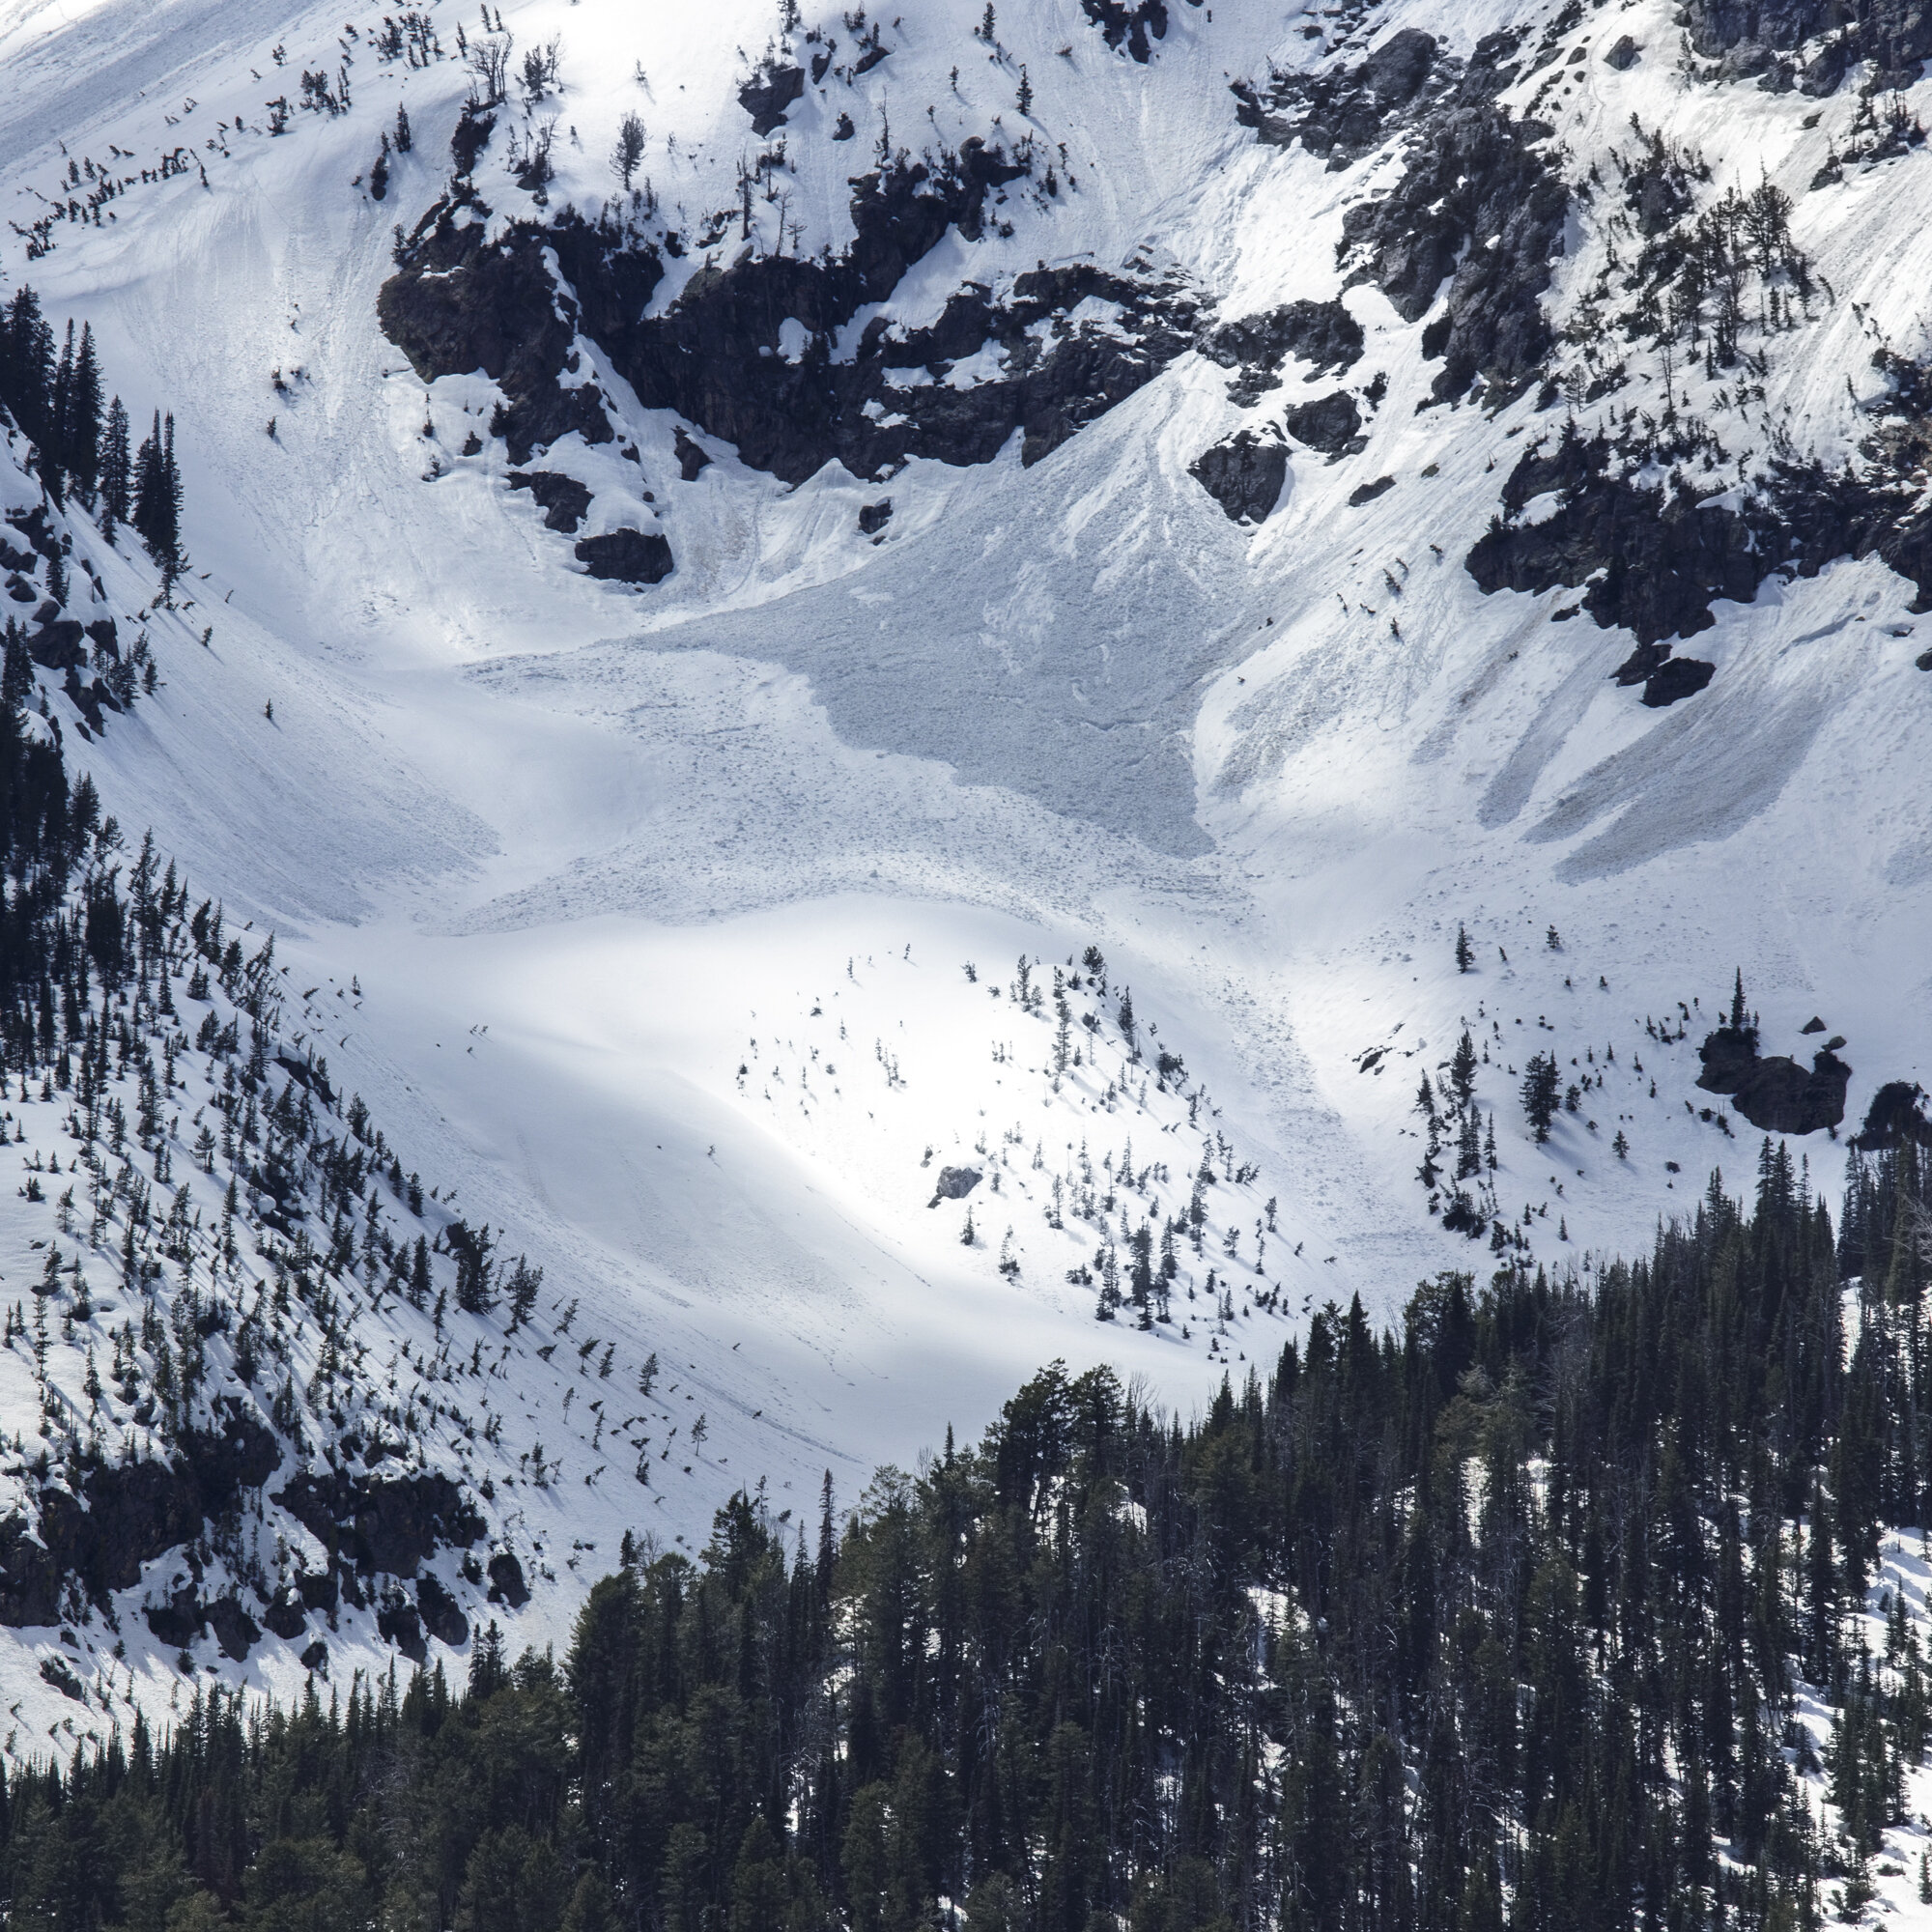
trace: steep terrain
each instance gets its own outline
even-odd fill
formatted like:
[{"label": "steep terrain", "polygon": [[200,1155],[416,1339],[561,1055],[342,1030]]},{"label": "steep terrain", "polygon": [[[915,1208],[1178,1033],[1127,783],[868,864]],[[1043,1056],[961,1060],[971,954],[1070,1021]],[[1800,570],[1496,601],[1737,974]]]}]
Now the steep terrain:
[{"label": "steep terrain", "polygon": [[[318,1640],[343,1668],[404,1647],[457,1650],[481,1617],[540,1642],[626,1528],[696,1543],[725,1494],[762,1480],[778,1509],[985,1419],[1041,1361],[1112,1362],[1185,1411],[1330,1297],[1386,1314],[1441,1268],[1597,1267],[1777,1132],[1835,1200],[1848,1138],[1919,1137],[1930,815],[1914,744],[1927,687],[1921,33],[1916,15],[1625,5],[931,5],[895,16],[744,3],[634,15],[602,0],[345,17],[290,4],[0,9],[0,161],[11,202],[7,283],[89,329],[135,424],[175,412],[186,566],[176,583],[80,497],[56,509],[91,591],[71,616],[30,571],[36,714],[126,841],[74,853],[73,886],[141,844],[274,951],[277,1047],[253,1068],[221,955],[201,1041],[187,905],[157,915],[178,1017],[130,984],[127,1054],[183,1034],[184,1123],[139,1137],[142,1198],[185,1176],[205,1243],[156,1282],[155,1323],[211,1321],[199,1431],[236,1401],[238,1531],[207,1532],[229,1496],[170,1501],[112,1575],[58,1558],[54,1604],[15,1592],[0,1687],[34,1735],[79,1714],[43,1663],[61,1655],[110,1697],[166,1701],[182,1660],[288,1689]],[[10,1346],[18,1539],[90,1480],[34,1468],[34,1429],[86,1456],[84,1367],[139,1310],[75,1314],[41,1373],[25,1326]],[[15,1278],[50,1253],[125,1283],[129,1185],[76,1234],[45,1181],[5,1210]],[[483,1227],[544,1278],[528,1318],[434,1306]],[[385,1460],[452,1488],[409,1548],[341,1544]],[[239,1054],[254,1109],[302,1113],[188,1178],[195,1120]],[[231,1359],[246,1321],[280,1321],[297,1415]],[[14,1122],[27,1161],[91,1153],[55,1090]],[[99,1457],[163,1469],[133,1396],[100,1425]],[[32,519],[48,467],[15,424],[8,502]],[[112,668],[147,622],[157,688],[126,705]],[[388,1253],[433,1244],[425,1306],[391,1289]],[[237,1259],[207,1272],[231,1173]],[[254,1180],[279,1143],[305,1207]]]}]

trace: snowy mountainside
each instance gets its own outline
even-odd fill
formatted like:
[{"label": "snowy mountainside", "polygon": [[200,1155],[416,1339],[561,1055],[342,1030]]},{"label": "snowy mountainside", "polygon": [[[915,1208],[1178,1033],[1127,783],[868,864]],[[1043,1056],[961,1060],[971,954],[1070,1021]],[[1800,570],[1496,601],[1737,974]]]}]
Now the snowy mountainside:
[{"label": "snowy mountainside", "polygon": [[[893,16],[753,3],[633,14],[597,0],[351,16],[295,6],[51,9],[0,7],[8,279],[91,327],[135,415],[177,411],[190,565],[160,689],[84,750],[104,803],[244,923],[276,931],[291,1027],[459,1210],[546,1271],[542,1306],[502,1365],[500,1477],[446,1414],[414,1443],[525,1559],[531,1640],[561,1630],[574,1599],[562,1549],[641,1529],[693,1543],[738,1482],[805,1491],[978,1423],[1040,1360],[1115,1360],[1185,1407],[1331,1294],[1387,1312],[1435,1269],[1594,1263],[1787,1131],[1829,1198],[1875,1097],[1917,1133],[1930,821],[1914,748],[1924,677],[1922,138],[1914,45],[1796,14],[1762,44],[1722,6],[1463,6],[929,5]],[[443,1373],[431,1316],[365,1283],[341,1312],[372,1362]],[[659,1407],[584,1393],[609,1347],[613,1382],[661,1361]],[[647,1493],[634,1439],[706,1416],[691,1477],[661,1436]],[[124,618],[154,596],[75,522]],[[434,1572],[469,1619],[507,1612],[446,1553]],[[387,1645],[375,1609],[337,1617],[345,1662]],[[1558,1102],[1542,1139],[1521,1095],[1547,1053]],[[121,1694],[159,1694],[174,1648],[156,1637]],[[281,1684],[296,1665],[267,1639],[240,1662],[203,1658]],[[1740,967],[1753,1019],[1710,1062]],[[1055,1064],[1057,975],[1083,1063]],[[22,1649],[38,1726],[67,1715]],[[16,1204],[23,1254],[53,1208]]]}]

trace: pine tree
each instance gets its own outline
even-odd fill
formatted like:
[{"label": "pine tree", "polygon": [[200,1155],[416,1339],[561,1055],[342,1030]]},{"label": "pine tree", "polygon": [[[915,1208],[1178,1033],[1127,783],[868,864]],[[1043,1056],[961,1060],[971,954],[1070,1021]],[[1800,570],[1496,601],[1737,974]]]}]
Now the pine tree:
[{"label": "pine tree", "polygon": [[45,436],[42,443],[42,479],[57,507],[65,502],[68,475],[68,430],[75,354],[73,325],[70,319],[52,384]]},{"label": "pine tree", "polygon": [[29,440],[44,448],[49,437],[55,363],[51,327],[44,321],[36,293],[24,284],[17,289],[6,314],[4,328],[0,328],[0,400]]},{"label": "pine tree", "polygon": [[137,448],[132,469],[132,503],[129,521],[152,552],[157,526],[161,440],[159,412],[156,409],[152,430]]},{"label": "pine tree", "polygon": [[1530,1057],[1526,1065],[1520,1091],[1522,1105],[1538,1143],[1548,1142],[1560,1098],[1560,1076],[1555,1057],[1547,1053],[1539,1053]]},{"label": "pine tree", "polygon": [[100,446],[99,496],[102,532],[111,540],[116,528],[129,520],[131,505],[129,425],[127,412],[117,393],[110,402]]},{"label": "pine tree", "polygon": [[1466,974],[1473,970],[1473,949],[1463,926],[1459,924],[1454,956],[1460,974]]},{"label": "pine tree", "polygon": [[506,1297],[510,1311],[509,1328],[512,1332],[528,1321],[534,1310],[543,1276],[542,1267],[531,1268],[521,1255],[511,1273],[507,1287]]},{"label": "pine tree", "polygon": [[78,499],[91,508],[96,499],[101,470],[101,380],[90,325],[84,325],[69,380],[61,431],[62,460]]},{"label": "pine tree", "polygon": [[623,115],[611,159],[611,166],[625,194],[630,192],[637,170],[642,158],[645,146],[645,129],[640,118],[632,110]]},{"label": "pine tree", "polygon": [[1478,1174],[1482,1166],[1477,1114],[1475,1109],[1468,1109],[1463,1116],[1458,1140],[1458,1158],[1456,1178],[1460,1180]]}]

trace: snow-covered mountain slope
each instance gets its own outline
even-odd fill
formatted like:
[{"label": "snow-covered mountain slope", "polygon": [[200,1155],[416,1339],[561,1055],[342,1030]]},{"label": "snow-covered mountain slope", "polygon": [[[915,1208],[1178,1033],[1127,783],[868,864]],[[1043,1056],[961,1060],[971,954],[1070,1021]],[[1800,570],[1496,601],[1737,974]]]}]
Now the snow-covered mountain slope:
[{"label": "snow-covered mountain slope", "polygon": [[[11,207],[6,274],[91,329],[135,420],[176,412],[189,560],[158,691],[84,750],[101,796],[290,966],[288,1020],[442,1195],[546,1273],[500,1454],[562,1463],[490,1532],[525,1538],[535,1638],[569,1615],[572,1573],[533,1557],[643,1529],[691,1541],[740,1481],[800,1492],[973,1427],[1041,1359],[1113,1360],[1184,1407],[1329,1295],[1388,1311],[1435,1269],[1594,1261],[1757,1150],[1748,1111],[1793,1130],[1828,1196],[1874,1096],[1922,1078],[1930,805],[1919,778],[1923,270],[1919,49],[1795,13],[1763,46],[1721,6],[1513,4],[1270,7],[942,0],[893,16],[743,3],[638,11],[596,0],[354,16],[293,5],[128,7],[0,7],[0,170]],[[708,1423],[689,1473],[661,1439],[648,1494],[573,1354],[578,1336],[662,1368],[654,1428]],[[1135,1325],[1134,1242],[1175,1222],[1171,1321]],[[1741,967],[1755,1024],[1715,1090],[1694,1084]],[[430,1348],[413,1312],[360,1314],[374,1354]],[[1553,1059],[1559,1106],[1541,1140],[1520,1095],[1535,1054]],[[108,575],[103,596],[124,620],[155,593]],[[1127,1304],[1094,1320],[1110,1269]]]}]

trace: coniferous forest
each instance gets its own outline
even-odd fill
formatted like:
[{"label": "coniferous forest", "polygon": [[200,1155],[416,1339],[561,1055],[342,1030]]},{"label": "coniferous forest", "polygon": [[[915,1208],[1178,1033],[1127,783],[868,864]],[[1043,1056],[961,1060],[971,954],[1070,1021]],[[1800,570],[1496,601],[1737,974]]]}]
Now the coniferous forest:
[{"label": "coniferous forest", "polygon": [[39,476],[56,510],[73,497],[97,515],[110,539],[119,526],[131,525],[169,583],[184,566],[181,546],[182,483],[174,446],[174,418],[156,412],[151,430],[136,447],[130,443],[129,418],[118,394],[103,402],[103,378],[89,326],[83,325],[77,339],[71,320],[60,347],[33,288],[22,284],[0,315],[0,416],[10,417],[36,447]]},{"label": "coniferous forest", "polygon": [[[1036,1376],[976,1446],[946,1445],[914,1475],[885,1468],[848,1513],[827,1491],[811,1524],[744,1493],[720,1513],[701,1563],[635,1544],[588,1598],[566,1656],[507,1657],[493,1626],[473,1641],[468,1677],[313,1686],[299,1708],[270,1711],[207,1689],[181,1724],[14,1778],[0,1817],[12,1923],[69,1932],[390,1926],[482,1932],[805,1928],[1180,1932],[1257,1927],[1463,1931],[1812,1926],[1868,1895],[1871,1862],[1928,1739],[1928,1666],[1899,1601],[1867,1593],[1887,1528],[1925,1520],[1932,1470],[1925,1325],[1925,1178],[1914,1145],[1857,1159],[1838,1227],[1780,1146],[1767,1143],[1747,1200],[1713,1180],[1692,1217],[1588,1285],[1516,1270],[1426,1283],[1388,1333],[1336,1307],[1189,1427],[1150,1410],[1106,1372]],[[1823,1768],[1832,1812],[1806,1801],[1802,1774]],[[1839,1707],[1828,1738],[1800,1721],[1821,1702]]]}]

